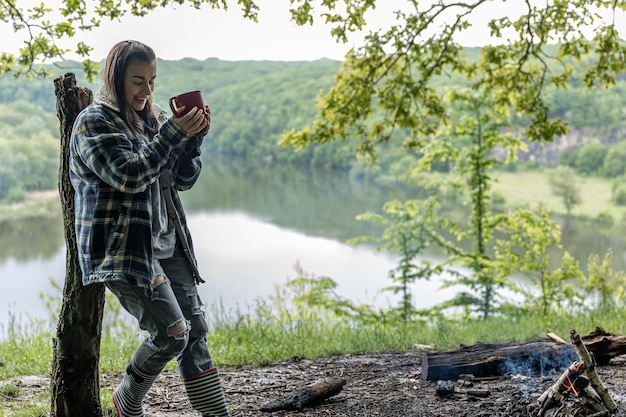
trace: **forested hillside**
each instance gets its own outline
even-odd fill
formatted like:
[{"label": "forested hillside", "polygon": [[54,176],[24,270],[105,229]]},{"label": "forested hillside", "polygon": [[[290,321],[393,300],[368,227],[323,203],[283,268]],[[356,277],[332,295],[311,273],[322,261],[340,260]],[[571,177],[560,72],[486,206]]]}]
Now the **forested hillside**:
[{"label": "forested hillside", "polygon": [[[204,157],[237,157],[252,163],[281,163],[288,162],[318,166],[328,169],[362,170],[363,163],[358,161],[349,142],[336,142],[308,147],[297,153],[290,148],[282,148],[277,143],[283,131],[304,126],[316,116],[316,96],[331,86],[340,62],[328,60],[297,62],[259,61],[233,61],[184,59],[177,61],[159,61],[154,101],[167,109],[169,97],[188,90],[201,89],[212,111],[213,121],[211,131],[204,143]],[[79,85],[97,90],[99,81],[89,85],[82,76],[80,63],[68,61],[51,68],[55,76],[44,80],[19,78],[8,75],[0,76],[0,199],[19,200],[26,191],[55,188],[58,160],[58,122],[56,115],[53,78],[68,72],[76,73]],[[619,142],[625,137],[626,82],[621,79],[615,89],[587,91],[574,90],[549,92],[549,100],[553,114],[563,118],[571,126],[599,147]],[[404,151],[391,145],[380,154],[380,171],[397,170],[406,164]],[[441,90],[463,86],[465,80],[448,78],[444,73],[439,79]],[[576,166],[577,151],[569,151],[566,165]],[[623,175],[624,167],[611,168],[612,176]],[[467,49],[468,56],[478,56],[478,49]],[[597,173],[607,173],[601,166],[595,166]],[[403,140],[402,132],[397,132],[398,141]],[[593,164],[604,164],[604,159]],[[610,153],[606,147],[604,156]]]}]

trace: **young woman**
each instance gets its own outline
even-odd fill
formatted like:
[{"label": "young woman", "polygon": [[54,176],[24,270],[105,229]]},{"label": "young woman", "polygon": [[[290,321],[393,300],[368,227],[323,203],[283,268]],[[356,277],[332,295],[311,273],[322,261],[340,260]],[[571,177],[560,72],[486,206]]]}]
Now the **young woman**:
[{"label": "young woman", "polygon": [[172,358],[177,357],[179,371],[192,407],[204,416],[229,417],[220,380],[207,347],[207,324],[203,305],[195,286],[201,282],[183,209],[177,193],[192,187],[200,173],[200,144],[210,125],[210,110],[194,108],[183,116],[168,118],[163,110],[151,102],[156,76],[156,56],[151,48],[137,41],[123,41],[113,46],[107,57],[103,73],[103,85],[95,95],[94,102],[80,113],[75,123],[71,141],[70,177],[75,191],[76,220],[75,225],[83,284],[104,283],[149,336],[138,348],[129,362],[125,375],[112,395],[119,417],[143,417],[142,400],[161,371]]}]

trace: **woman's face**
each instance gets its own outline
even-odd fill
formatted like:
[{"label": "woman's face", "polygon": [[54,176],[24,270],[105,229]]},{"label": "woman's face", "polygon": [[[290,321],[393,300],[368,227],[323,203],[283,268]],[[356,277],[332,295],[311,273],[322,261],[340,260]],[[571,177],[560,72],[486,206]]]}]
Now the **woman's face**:
[{"label": "woman's face", "polygon": [[136,111],[142,111],[154,89],[154,83],[156,76],[156,62],[153,61],[149,63],[137,61],[132,61],[126,68],[124,78],[124,88],[126,103]]}]

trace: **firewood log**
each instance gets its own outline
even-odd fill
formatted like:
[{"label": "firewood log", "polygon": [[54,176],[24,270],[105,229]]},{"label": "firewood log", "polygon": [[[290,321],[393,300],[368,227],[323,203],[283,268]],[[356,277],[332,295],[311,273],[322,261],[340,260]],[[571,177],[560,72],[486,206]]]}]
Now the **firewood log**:
[{"label": "firewood log", "polygon": [[585,364],[582,362],[574,362],[569,368],[564,371],[559,379],[538,398],[537,402],[540,408],[537,417],[542,417],[550,409],[556,407],[565,396],[565,393],[571,388],[569,388],[573,382],[580,375],[585,371]]},{"label": "firewood log", "polygon": [[611,397],[596,371],[596,364],[586,347],[581,338],[575,330],[570,331],[570,337],[575,351],[585,366],[585,371],[592,386],[600,396],[607,409],[612,413],[616,412],[617,406]]}]

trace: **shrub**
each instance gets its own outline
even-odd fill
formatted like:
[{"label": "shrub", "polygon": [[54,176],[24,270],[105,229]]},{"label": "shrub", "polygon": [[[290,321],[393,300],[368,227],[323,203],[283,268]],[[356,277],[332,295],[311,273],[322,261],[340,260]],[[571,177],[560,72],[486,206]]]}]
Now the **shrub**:
[{"label": "shrub", "polygon": [[600,227],[607,228],[613,226],[614,222],[614,219],[611,213],[607,211],[602,211],[602,212],[598,214],[595,220],[595,221]]},{"label": "shrub", "polygon": [[25,199],[26,194],[24,188],[21,186],[12,186],[8,191],[6,197],[7,201],[11,204],[19,203],[24,201]]},{"label": "shrub", "polygon": [[576,169],[580,175],[589,175],[597,173],[603,168],[605,159],[608,152],[608,147],[598,143],[588,142],[580,148],[576,161]]},{"label": "shrub", "polygon": [[617,181],[613,183],[612,188],[612,192],[611,199],[616,205],[621,206],[626,206],[626,184],[623,177],[622,179]]}]

